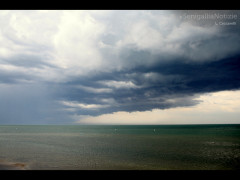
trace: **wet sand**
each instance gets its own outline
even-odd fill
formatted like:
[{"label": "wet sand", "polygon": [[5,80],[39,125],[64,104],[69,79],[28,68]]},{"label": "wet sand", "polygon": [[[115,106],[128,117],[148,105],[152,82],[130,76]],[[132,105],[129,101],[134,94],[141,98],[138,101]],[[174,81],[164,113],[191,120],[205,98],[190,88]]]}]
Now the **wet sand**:
[{"label": "wet sand", "polygon": [[6,162],[0,161],[0,170],[24,170],[28,169],[26,164],[20,163],[16,163]]}]

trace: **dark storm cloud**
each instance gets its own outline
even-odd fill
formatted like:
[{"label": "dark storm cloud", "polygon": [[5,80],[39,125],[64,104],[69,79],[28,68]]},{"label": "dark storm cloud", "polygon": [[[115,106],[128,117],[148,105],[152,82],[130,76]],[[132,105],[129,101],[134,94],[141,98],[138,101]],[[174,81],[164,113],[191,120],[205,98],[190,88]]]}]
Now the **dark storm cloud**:
[{"label": "dark storm cloud", "polygon": [[[70,115],[90,115],[94,116],[107,113],[122,111],[132,112],[137,111],[145,111],[155,109],[165,109],[186,106],[193,106],[199,103],[196,98],[204,93],[215,92],[225,90],[235,90],[240,88],[240,56],[239,11],[235,12],[216,11],[216,13],[236,13],[238,17],[236,26],[216,26],[214,20],[197,20],[193,18],[185,18],[189,15],[201,15],[209,12],[201,11],[173,11],[174,18],[170,12],[156,11],[114,11],[108,15],[93,14],[85,17],[81,14],[77,16],[68,12],[62,14],[63,19],[60,24],[51,21],[52,29],[47,22],[42,30],[47,33],[39,39],[42,29],[35,28],[28,40],[7,29],[0,36],[2,45],[0,61],[0,123],[41,123],[71,123]],[[14,20],[13,15],[11,25],[23,35],[28,33],[31,28],[35,18],[28,21],[22,18]],[[103,29],[95,34],[94,24],[98,24]],[[29,26],[23,26],[17,23],[22,19],[24,24],[29,21]],[[5,18],[1,18],[5,25],[9,23]],[[68,25],[67,19],[73,19]],[[19,27],[30,27],[25,30]],[[26,13],[26,18],[31,16]]]},{"label": "dark storm cloud", "polygon": [[[41,121],[41,124],[48,123],[71,123],[70,115],[74,114],[83,115],[97,115],[120,111],[125,111],[129,112],[136,111],[143,111],[155,109],[165,109],[169,108],[195,105],[200,102],[194,100],[198,94],[210,92],[214,92],[224,90],[232,90],[240,88],[240,56],[228,58],[213,62],[189,63],[182,61],[163,62],[149,67],[139,66],[131,69],[104,73],[97,73],[86,76],[76,77],[68,82],[62,83],[31,84],[27,85],[12,83],[12,88],[5,88],[1,87],[1,111],[1,123],[11,124],[16,122],[16,118],[18,123],[37,124]],[[68,107],[56,102],[67,101],[88,105],[95,104],[102,105],[102,108],[82,108],[78,107],[71,111],[65,111]],[[126,83],[126,86],[113,86],[119,82],[133,82],[134,86],[130,86]],[[6,82],[10,82],[9,79],[5,79]],[[12,77],[12,81],[17,77]]]},{"label": "dark storm cloud", "polygon": [[[119,111],[144,111],[154,109],[163,109],[182,106],[193,106],[200,102],[194,100],[198,94],[227,90],[235,90],[240,88],[240,56],[236,56],[231,58],[226,58],[218,61],[208,62],[194,62],[190,63],[178,60],[169,62],[165,62],[149,67],[140,66],[127,71],[122,71],[107,73],[97,74],[91,77],[86,77],[66,83],[61,85],[62,89],[60,95],[64,100],[71,101],[75,101],[86,104],[96,104],[107,105],[100,99],[114,99],[114,103],[109,106],[97,110],[87,109],[78,109],[78,114],[88,114],[95,115]],[[114,86],[110,87],[103,83],[98,83],[103,81],[115,83],[127,81],[133,83],[137,87],[123,87],[115,88]],[[96,89],[111,88],[111,91],[101,92],[91,92],[77,86],[82,85]]]}]

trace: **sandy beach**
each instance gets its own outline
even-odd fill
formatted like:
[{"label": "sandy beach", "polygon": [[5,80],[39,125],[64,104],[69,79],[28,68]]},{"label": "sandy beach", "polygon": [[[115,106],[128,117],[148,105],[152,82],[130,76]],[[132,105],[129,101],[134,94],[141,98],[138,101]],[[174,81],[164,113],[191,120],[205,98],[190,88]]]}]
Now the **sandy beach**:
[{"label": "sandy beach", "polygon": [[27,169],[27,165],[22,163],[16,163],[8,162],[0,161],[0,170],[25,170]]}]

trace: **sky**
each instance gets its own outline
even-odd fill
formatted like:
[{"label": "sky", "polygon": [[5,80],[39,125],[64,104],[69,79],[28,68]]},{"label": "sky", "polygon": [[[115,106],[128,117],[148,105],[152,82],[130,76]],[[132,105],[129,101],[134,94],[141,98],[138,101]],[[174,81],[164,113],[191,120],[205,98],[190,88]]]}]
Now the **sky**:
[{"label": "sky", "polygon": [[240,124],[240,109],[240,11],[217,10],[213,11],[161,10],[0,10],[0,124]]}]

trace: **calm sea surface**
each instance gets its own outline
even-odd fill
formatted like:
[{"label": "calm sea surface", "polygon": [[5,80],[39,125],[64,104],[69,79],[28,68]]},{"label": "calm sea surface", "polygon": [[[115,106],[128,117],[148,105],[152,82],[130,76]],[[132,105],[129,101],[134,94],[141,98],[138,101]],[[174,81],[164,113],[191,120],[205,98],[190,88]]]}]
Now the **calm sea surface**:
[{"label": "calm sea surface", "polygon": [[109,170],[115,169],[120,170],[140,170],[144,169],[149,170],[187,170],[192,169],[203,170],[240,169],[240,125],[170,125],[112,126],[74,125],[15,125],[7,126],[3,124],[0,128],[0,162],[10,162],[26,164],[27,169],[42,170],[102,170],[106,169]]}]

